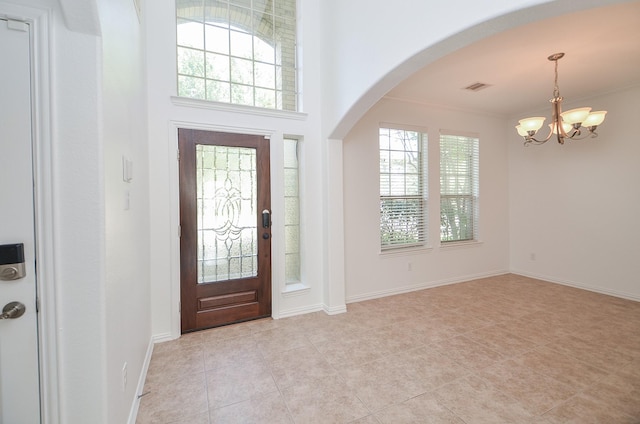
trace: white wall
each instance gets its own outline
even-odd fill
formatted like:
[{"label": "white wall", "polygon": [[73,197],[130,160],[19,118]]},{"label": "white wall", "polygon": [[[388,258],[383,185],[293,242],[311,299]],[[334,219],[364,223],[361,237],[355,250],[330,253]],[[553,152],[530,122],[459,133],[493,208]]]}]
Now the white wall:
[{"label": "white wall", "polygon": [[[578,141],[566,141],[563,146],[552,140],[541,146],[524,147],[512,126],[508,125],[509,157],[510,262],[513,272],[620,296],[640,300],[640,265],[638,261],[638,241],[640,237],[640,196],[638,186],[640,182],[640,144],[635,133],[637,119],[640,114],[640,86],[622,91],[563,105],[563,110],[588,105],[597,110],[609,110],[607,118],[599,129],[597,138]],[[533,111],[531,115],[550,117],[550,110]]]},{"label": "white wall", "polygon": [[[346,290],[348,302],[447,283],[463,281],[472,278],[503,273],[508,270],[508,248],[507,147],[504,140],[504,121],[500,118],[387,99],[383,99],[364,116],[344,139],[344,193]],[[379,174],[378,131],[380,123],[406,125],[428,130],[428,164],[431,169],[439,169],[439,133],[440,129],[477,133],[480,140],[480,242],[456,247],[439,245],[439,172],[431,173],[429,182],[428,219],[429,249],[411,252],[380,253],[379,228]]]},{"label": "white wall", "polygon": [[[105,316],[107,423],[126,423],[138,393],[138,380],[142,372],[151,336],[149,241],[149,217],[148,144],[146,116],[146,86],[144,76],[144,55],[143,32],[132,0],[108,0],[99,3],[102,54],[101,83],[101,123],[104,154],[103,163],[105,198]],[[133,163],[132,180],[128,183],[123,180],[123,156]],[[127,383],[123,388],[123,365],[127,363]]]},{"label": "white wall", "polygon": [[58,331],[60,422],[106,421],[107,412],[106,393],[106,357],[105,322],[106,317],[104,248],[105,244],[105,208],[102,147],[99,100],[101,68],[99,59],[100,42],[97,36],[70,32],[61,22],[61,16],[56,12],[53,24],[54,37],[52,41],[52,142],[54,179],[53,186],[55,251],[51,253],[55,259]]},{"label": "white wall", "polygon": [[[252,108],[236,107],[225,105],[218,107],[204,106],[204,101],[178,105],[172,98],[176,92],[175,41],[175,8],[173,0],[159,3],[146,2],[146,18],[149,139],[150,191],[151,290],[153,334],[157,340],[176,338],[180,333],[178,307],[179,298],[178,193],[177,163],[176,159],[177,139],[176,128],[183,127],[210,129],[220,131],[271,134],[273,246],[273,316],[279,317],[323,308],[323,276],[324,236],[323,167],[324,145],[319,137],[321,89],[320,37],[319,2],[305,0],[300,6],[300,63],[304,78],[302,82],[304,114],[286,113],[261,113]],[[310,289],[295,294],[283,295],[284,282],[283,217],[283,164],[282,135],[303,136],[305,163],[302,172],[304,199],[302,219],[304,262],[304,282]]]}]

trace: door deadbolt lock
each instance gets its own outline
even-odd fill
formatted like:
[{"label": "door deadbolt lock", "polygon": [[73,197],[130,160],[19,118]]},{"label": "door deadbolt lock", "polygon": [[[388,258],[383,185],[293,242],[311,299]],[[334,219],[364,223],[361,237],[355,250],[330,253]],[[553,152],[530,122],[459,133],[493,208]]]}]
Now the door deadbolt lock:
[{"label": "door deadbolt lock", "polygon": [[26,306],[20,302],[11,302],[5,305],[0,316],[0,320],[20,318],[24,314],[26,310]]},{"label": "door deadbolt lock", "polygon": [[26,270],[24,256],[24,247],[22,243],[14,244],[0,245],[0,280],[8,281],[17,280],[26,277]]}]

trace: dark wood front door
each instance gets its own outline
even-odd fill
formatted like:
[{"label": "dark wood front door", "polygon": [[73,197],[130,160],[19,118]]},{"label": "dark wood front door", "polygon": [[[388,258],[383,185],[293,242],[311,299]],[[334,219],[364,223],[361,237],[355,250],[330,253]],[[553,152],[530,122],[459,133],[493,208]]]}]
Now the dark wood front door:
[{"label": "dark wood front door", "polygon": [[179,147],[181,252],[181,328],[183,333],[252,319],[271,316],[271,245],[269,140],[261,136],[183,129],[178,130]]}]

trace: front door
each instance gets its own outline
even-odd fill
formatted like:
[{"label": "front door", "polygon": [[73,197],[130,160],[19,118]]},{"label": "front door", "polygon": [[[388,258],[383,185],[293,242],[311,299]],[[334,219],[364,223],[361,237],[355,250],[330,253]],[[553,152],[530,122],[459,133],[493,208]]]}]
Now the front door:
[{"label": "front door", "polygon": [[0,315],[0,379],[0,423],[40,423],[38,353],[36,297],[34,206],[32,155],[32,145],[30,41],[30,26],[22,22],[0,19],[0,137]]},{"label": "front door", "polygon": [[182,333],[271,315],[271,244],[269,140],[262,136],[224,133],[186,129],[178,129],[179,148],[181,255],[181,329]]}]

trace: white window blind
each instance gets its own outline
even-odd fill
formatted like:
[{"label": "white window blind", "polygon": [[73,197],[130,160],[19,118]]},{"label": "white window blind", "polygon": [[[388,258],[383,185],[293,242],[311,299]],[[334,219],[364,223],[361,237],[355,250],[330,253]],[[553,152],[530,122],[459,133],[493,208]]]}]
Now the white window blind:
[{"label": "white window blind", "polygon": [[427,135],[420,132],[389,128],[380,128],[379,135],[380,170],[380,237],[382,250],[419,245],[426,243],[426,176],[426,147]]},{"label": "white window blind", "polygon": [[475,137],[447,134],[440,134],[440,196],[441,242],[469,241],[477,239],[479,203],[479,140]]}]

